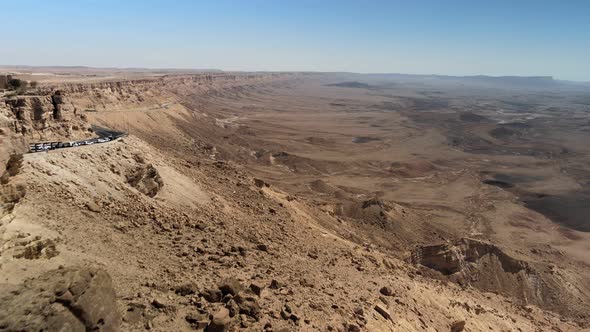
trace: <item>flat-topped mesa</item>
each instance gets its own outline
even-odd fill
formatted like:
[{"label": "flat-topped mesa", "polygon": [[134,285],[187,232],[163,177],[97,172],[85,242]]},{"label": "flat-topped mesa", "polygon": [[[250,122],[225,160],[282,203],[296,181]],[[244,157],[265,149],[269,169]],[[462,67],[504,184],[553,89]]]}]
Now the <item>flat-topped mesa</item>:
[{"label": "flat-topped mesa", "polygon": [[141,78],[132,78],[106,79],[102,81],[86,82],[74,82],[46,83],[41,85],[39,91],[43,94],[47,94],[58,89],[66,93],[77,93],[95,90],[115,90],[130,87],[148,87],[175,84],[182,84],[212,82],[240,82],[252,80],[269,79],[280,77],[287,74],[279,73],[216,73],[214,74],[208,73],[196,74],[168,75]]},{"label": "flat-topped mesa", "polygon": [[40,89],[40,93],[44,94],[48,94],[55,90],[59,90],[65,93],[81,93],[94,90],[109,89],[111,90],[115,89],[119,89],[132,86],[137,87],[156,84],[162,81],[155,79],[135,79],[131,80],[104,81],[96,82],[69,82],[57,83],[43,84]]},{"label": "flat-topped mesa", "polygon": [[80,81],[60,82],[41,82],[33,90],[29,89],[26,94],[10,97],[1,101],[0,112],[5,123],[4,127],[16,134],[30,135],[36,132],[42,140],[61,140],[67,138],[84,138],[89,135],[89,126],[86,120],[86,112],[107,111],[124,111],[132,109],[154,109],[163,107],[176,99],[179,91],[200,91],[204,93],[215,90],[235,87],[245,84],[268,81],[291,74],[277,73],[209,73],[187,74],[165,74],[159,75],[157,73],[151,76],[87,78]]}]

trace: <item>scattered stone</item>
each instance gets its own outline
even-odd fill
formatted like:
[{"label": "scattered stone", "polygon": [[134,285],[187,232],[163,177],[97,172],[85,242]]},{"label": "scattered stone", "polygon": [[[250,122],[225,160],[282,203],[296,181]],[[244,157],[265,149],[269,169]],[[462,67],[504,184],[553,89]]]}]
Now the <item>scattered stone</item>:
[{"label": "scattered stone", "polygon": [[269,187],[269,183],[268,185],[264,180],[256,178],[254,178],[254,183],[256,187],[261,188],[265,187]]},{"label": "scattered stone", "polygon": [[273,289],[278,289],[282,287],[283,286],[278,280],[274,279],[272,281],[271,279],[270,287],[268,288]]},{"label": "scattered stone", "polygon": [[54,241],[50,239],[40,240],[42,239],[38,238],[24,247],[22,251],[15,254],[14,255],[15,258],[33,259],[39,259],[44,258],[49,259],[58,255],[59,251],[56,249],[56,245]]},{"label": "scattered stone", "polygon": [[190,312],[192,313],[188,313],[185,317],[185,319],[193,328],[198,329],[204,329],[208,324],[208,320],[206,316],[200,313],[196,312]]},{"label": "scattered stone", "polygon": [[243,288],[241,284],[237,279],[233,278],[228,278],[224,280],[223,280],[221,284],[219,285],[219,289],[224,294],[222,295],[230,294],[233,296],[237,295]]},{"label": "scattered stone", "polygon": [[347,329],[348,332],[361,332],[361,330],[359,326],[355,324],[348,324]]},{"label": "scattered stone", "polygon": [[260,297],[263,290],[264,290],[265,286],[265,285],[259,282],[252,282],[249,287],[250,290],[255,294]]},{"label": "scattered stone", "polygon": [[239,314],[240,310],[239,306],[238,305],[234,299],[231,299],[227,301],[225,307],[229,310],[230,316],[230,317],[234,317]]},{"label": "scattered stone", "polygon": [[209,289],[207,290],[206,290],[200,294],[203,298],[209,302],[213,303],[217,303],[222,301],[223,295],[222,291],[218,289]]},{"label": "scattered stone", "polygon": [[175,293],[179,295],[184,296],[195,294],[198,292],[198,288],[196,284],[194,283],[188,283],[186,284],[180,285],[175,288]]},{"label": "scattered stone", "polygon": [[259,244],[256,246],[258,250],[266,252],[266,250],[267,252],[269,248],[268,247],[266,244]]},{"label": "scattered stone", "polygon": [[151,303],[154,308],[159,309],[164,309],[168,307],[168,303],[167,305],[162,299],[156,299],[158,298],[154,299],[153,299]]},{"label": "scattered stone", "polygon": [[94,212],[96,213],[101,212],[101,207],[99,205],[92,201],[86,203],[86,207],[89,211]]},{"label": "scattered stone", "polygon": [[243,247],[241,247],[241,246],[237,248],[239,252],[240,256],[245,257],[247,254],[247,249]]},{"label": "scattered stone", "polygon": [[230,323],[230,314],[228,309],[224,308],[220,308],[216,313],[211,316],[211,319],[206,329],[206,332],[223,332],[227,331]]},{"label": "scattered stone", "polygon": [[134,154],[133,157],[133,159],[137,162],[142,164],[146,162],[145,161],[144,157],[138,154]]},{"label": "scattered stone", "polygon": [[315,288],[315,284],[313,282],[306,278],[301,278],[299,282],[301,286],[305,287],[314,288]]},{"label": "scattered stone", "polygon": [[242,328],[246,328],[250,327],[251,324],[250,323],[247,316],[242,314],[241,316],[240,314],[240,324]]},{"label": "scattered stone", "polygon": [[459,332],[463,331],[465,326],[466,322],[465,320],[457,320],[451,324],[450,331],[453,332]]},{"label": "scattered stone", "polygon": [[386,296],[393,296],[394,294],[393,290],[389,287],[385,286],[380,289],[380,293]]},{"label": "scattered stone", "polygon": [[378,313],[386,319],[392,321],[392,317],[388,309],[384,306],[380,304],[376,304],[374,308]]},{"label": "scattered stone", "polygon": [[360,316],[364,316],[364,309],[361,307],[356,307],[353,312],[357,315]]},{"label": "scattered stone", "polygon": [[300,318],[288,304],[285,304],[284,308],[281,310],[280,314],[283,319],[287,320],[291,320],[295,322],[297,322]]},{"label": "scattered stone", "polygon": [[226,294],[224,297],[223,295],[222,302],[226,303],[232,299],[233,299],[233,296],[230,294]]},{"label": "scattered stone", "polygon": [[235,300],[239,308],[239,312],[255,319],[258,321],[260,318],[260,307],[258,303],[256,298],[251,293],[247,292],[242,292],[235,297]]}]

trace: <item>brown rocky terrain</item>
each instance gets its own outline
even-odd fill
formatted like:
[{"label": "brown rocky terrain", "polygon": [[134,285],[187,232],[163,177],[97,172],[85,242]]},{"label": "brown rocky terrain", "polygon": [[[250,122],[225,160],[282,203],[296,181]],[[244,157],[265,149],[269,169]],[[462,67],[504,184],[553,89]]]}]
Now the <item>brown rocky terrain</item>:
[{"label": "brown rocky terrain", "polygon": [[[590,296],[587,233],[559,226],[546,217],[518,203],[516,193],[481,182],[486,158],[493,158],[498,165],[535,162],[547,173],[554,167],[532,156],[500,157],[477,155],[449,143],[445,129],[425,124],[424,115],[403,113],[413,107],[437,110],[439,103],[417,102],[414,89],[399,91],[394,99],[373,88],[325,85],[340,82],[330,75],[284,74],[207,73],[130,77],[46,79],[27,95],[7,97],[0,103],[3,127],[1,150],[6,169],[2,178],[0,220],[0,331],[35,330],[278,331],[578,331],[589,328]],[[80,139],[93,136],[91,124],[129,132],[127,137],[108,143],[24,155],[28,142]],[[479,117],[457,113],[459,119],[489,125]],[[469,132],[460,132],[464,148]],[[451,116],[443,111],[430,117]],[[382,108],[402,108],[398,113]]]}]

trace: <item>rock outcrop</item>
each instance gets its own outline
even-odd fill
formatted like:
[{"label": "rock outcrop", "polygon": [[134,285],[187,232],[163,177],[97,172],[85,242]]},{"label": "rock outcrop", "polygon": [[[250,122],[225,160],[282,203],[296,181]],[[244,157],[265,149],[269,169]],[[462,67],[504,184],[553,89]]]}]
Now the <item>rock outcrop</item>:
[{"label": "rock outcrop", "polygon": [[50,271],[36,278],[27,280],[21,285],[6,290],[0,293],[0,330],[19,331],[117,331],[120,323],[120,316],[117,308],[116,295],[111,283],[110,277],[105,271],[91,268],[69,268]]},{"label": "rock outcrop", "polygon": [[[514,258],[506,253],[499,247],[490,243],[473,239],[464,238],[454,242],[417,247],[411,255],[411,261],[439,272],[449,280],[464,286],[471,286],[487,292],[499,293],[513,298],[525,305],[530,304],[561,313],[576,316],[580,315],[584,316],[584,312],[589,309],[581,298],[583,291],[580,287],[580,282],[575,275],[559,270],[555,266],[534,262],[528,262]],[[570,294],[565,299],[562,294]]]},{"label": "rock outcrop", "polygon": [[58,90],[39,95],[29,96],[29,95],[10,97],[3,101],[4,106],[0,111],[5,119],[6,124],[5,126],[16,134],[31,135],[29,134],[37,133],[50,139],[57,137],[62,138],[71,137],[75,129],[80,130],[85,133],[89,127],[81,116],[76,116],[76,108],[71,101],[70,102],[62,91]]},{"label": "rock outcrop", "polygon": [[160,189],[164,184],[162,179],[157,170],[153,165],[150,164],[146,165],[142,165],[138,167],[127,175],[127,181],[131,186],[135,188],[142,193],[148,196],[153,197],[157,194]]},{"label": "rock outcrop", "polygon": [[452,275],[469,268],[471,263],[476,263],[483,259],[492,260],[500,267],[502,271],[509,273],[517,273],[522,270],[530,270],[527,263],[517,260],[509,256],[496,246],[486,242],[465,238],[453,244],[448,243],[433,245],[428,245],[417,248],[412,255],[412,259],[414,263],[419,263],[430,268],[438,271],[445,275]]}]

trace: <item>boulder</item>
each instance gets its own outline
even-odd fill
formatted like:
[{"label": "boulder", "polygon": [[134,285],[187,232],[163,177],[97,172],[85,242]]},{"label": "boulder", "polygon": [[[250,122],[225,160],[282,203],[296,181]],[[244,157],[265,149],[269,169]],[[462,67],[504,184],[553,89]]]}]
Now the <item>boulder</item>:
[{"label": "boulder", "polygon": [[156,168],[153,165],[149,164],[147,165],[141,165],[132,171],[128,173],[126,177],[127,181],[131,186],[135,188],[140,192],[150,197],[154,197],[164,185],[163,181]]},{"label": "boulder", "polygon": [[380,293],[386,296],[392,296],[394,294],[393,290],[389,287],[385,286],[380,289]]},{"label": "boulder", "polygon": [[255,281],[250,284],[249,288],[252,292],[258,296],[261,296],[263,289],[264,291],[265,286],[263,283],[257,282]]},{"label": "boulder", "polygon": [[223,332],[228,330],[230,323],[230,314],[228,309],[224,308],[220,308],[216,313],[211,316],[211,319],[205,331],[208,332]]},{"label": "boulder", "polygon": [[194,283],[186,283],[175,287],[175,293],[179,295],[184,296],[195,294],[198,292],[198,286]]},{"label": "boulder", "polygon": [[350,332],[361,332],[361,330],[359,326],[355,324],[351,323],[349,324],[347,324],[347,331]]},{"label": "boulder", "polygon": [[274,280],[271,280],[270,287],[268,288],[273,289],[278,289],[284,286],[283,285],[283,284],[277,280],[276,279],[272,279]]},{"label": "boulder", "polygon": [[284,308],[281,310],[280,314],[283,319],[287,320],[291,320],[295,322],[299,321],[301,317],[300,316],[290,305],[286,304],[285,304]]},{"label": "boulder", "polygon": [[101,211],[101,207],[99,205],[92,201],[90,201],[86,203],[86,207],[89,211],[98,213],[99,212]]},{"label": "boulder", "polygon": [[230,294],[233,296],[237,295],[243,288],[241,284],[237,279],[233,278],[228,278],[223,280],[221,284],[219,285],[219,289],[224,294],[222,295]]},{"label": "boulder", "polygon": [[209,323],[207,318],[206,315],[204,315],[198,312],[189,312],[185,317],[185,319],[193,328],[198,329],[202,329],[206,328]]},{"label": "boulder", "polygon": [[203,291],[200,295],[207,300],[207,301],[212,303],[221,302],[223,297],[222,291],[218,289],[210,289]]},{"label": "boulder", "polygon": [[257,244],[256,248],[261,251],[264,251],[265,252],[269,250],[269,249],[268,245],[264,244]]},{"label": "boulder", "polygon": [[457,320],[452,323],[450,329],[451,332],[459,332],[463,331],[465,326],[466,322],[465,320]]},{"label": "boulder", "polygon": [[262,179],[254,178],[254,183],[256,187],[261,188],[265,187],[269,187],[269,185],[263,180]]},{"label": "boulder", "polygon": [[105,271],[99,269],[81,268],[55,269],[35,278],[26,280],[22,285],[15,286],[11,289],[0,291],[0,325],[4,330],[13,331],[105,331],[117,331],[120,324],[121,318],[117,308],[116,296],[110,277]]},{"label": "boulder", "polygon": [[249,292],[240,292],[234,299],[238,306],[240,314],[244,314],[257,320],[261,319],[260,318],[260,307],[253,293]]}]

